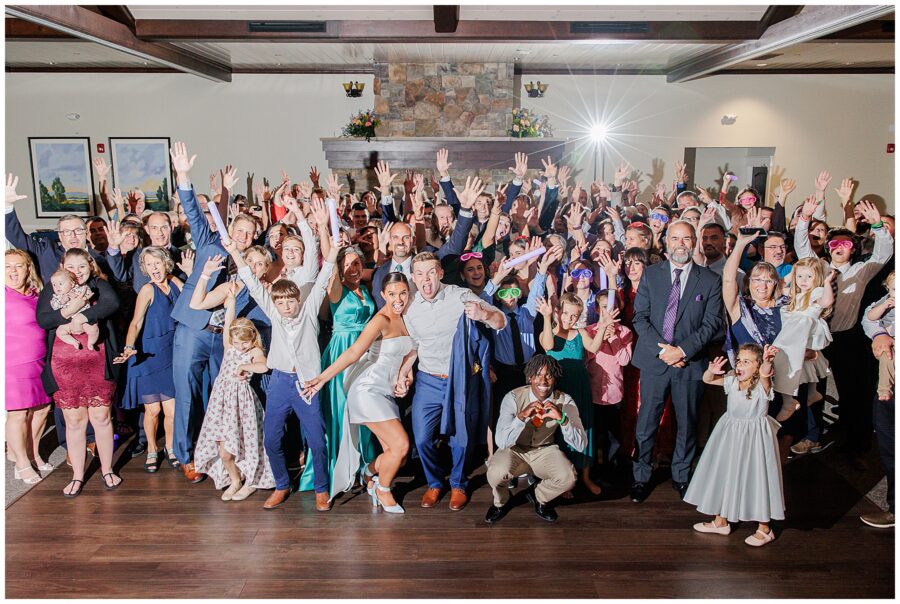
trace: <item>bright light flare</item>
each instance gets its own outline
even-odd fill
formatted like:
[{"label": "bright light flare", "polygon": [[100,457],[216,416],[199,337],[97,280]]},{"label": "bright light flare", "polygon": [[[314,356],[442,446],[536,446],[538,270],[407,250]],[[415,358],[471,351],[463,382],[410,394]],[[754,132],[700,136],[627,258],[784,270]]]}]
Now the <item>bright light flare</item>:
[{"label": "bright light flare", "polygon": [[603,124],[595,124],[591,126],[589,133],[590,139],[595,143],[603,143],[607,138],[608,132],[607,127]]}]

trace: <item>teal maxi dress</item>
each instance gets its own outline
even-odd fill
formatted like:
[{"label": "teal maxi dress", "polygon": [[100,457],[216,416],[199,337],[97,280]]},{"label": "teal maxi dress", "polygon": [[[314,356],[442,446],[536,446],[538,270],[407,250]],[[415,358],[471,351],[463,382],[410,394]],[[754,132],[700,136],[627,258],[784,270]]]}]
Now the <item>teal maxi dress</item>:
[{"label": "teal maxi dress", "polygon": [[[333,327],[331,339],[323,354],[322,361],[323,370],[329,366],[357,340],[366,325],[376,311],[375,303],[365,287],[361,287],[363,300],[344,286],[338,303],[330,303]],[[344,372],[341,372],[326,384],[319,393],[325,423],[326,439],[329,461],[329,484],[333,494],[333,471],[338,455],[338,448],[341,442],[343,422],[346,404],[346,395],[343,383]],[[360,429],[360,453],[365,462],[371,462],[377,454],[375,439],[369,430],[363,426]],[[313,463],[307,463],[300,480],[299,491],[313,490]]]},{"label": "teal maxi dress", "polygon": [[563,369],[563,375],[557,389],[571,396],[577,407],[581,421],[587,436],[587,445],[583,451],[576,451],[566,444],[565,448],[567,456],[578,470],[592,467],[595,448],[593,425],[594,425],[594,408],[588,373],[585,364],[585,351],[580,333],[573,340],[567,340],[558,336],[554,336],[554,348],[545,352],[550,356],[558,361]]}]

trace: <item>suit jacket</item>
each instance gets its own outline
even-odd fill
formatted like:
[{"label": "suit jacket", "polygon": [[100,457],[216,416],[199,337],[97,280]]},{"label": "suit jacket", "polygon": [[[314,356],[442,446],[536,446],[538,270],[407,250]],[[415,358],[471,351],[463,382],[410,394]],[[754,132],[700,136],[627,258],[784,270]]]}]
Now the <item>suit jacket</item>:
[{"label": "suit jacket", "polygon": [[[441,261],[448,256],[457,256],[462,254],[467,241],[469,232],[475,219],[471,210],[461,212],[450,238],[435,253]],[[383,281],[391,271],[394,262],[389,260],[377,268],[373,274],[372,285],[372,295],[377,309],[381,309],[386,304],[381,294]]]},{"label": "suit jacket", "polygon": [[489,376],[489,367],[493,353],[492,337],[490,328],[476,321],[471,321],[463,314],[459,320],[452,344],[451,362],[447,386],[442,406],[440,434],[450,436],[452,445],[463,447],[473,444],[485,444],[487,429],[490,419],[491,384]]},{"label": "suit jacket", "polygon": [[701,380],[708,359],[707,348],[718,336],[722,328],[722,286],[720,277],[708,269],[695,264],[691,267],[684,290],[679,302],[672,345],[682,347],[688,364],[683,368],[672,368],[658,358],[660,349],[658,344],[665,341],[662,335],[666,308],[672,284],[669,260],[647,266],[635,297],[633,325],[638,337],[633,356],[633,364],[641,370],[643,380],[671,372],[672,379],[687,380]]}]

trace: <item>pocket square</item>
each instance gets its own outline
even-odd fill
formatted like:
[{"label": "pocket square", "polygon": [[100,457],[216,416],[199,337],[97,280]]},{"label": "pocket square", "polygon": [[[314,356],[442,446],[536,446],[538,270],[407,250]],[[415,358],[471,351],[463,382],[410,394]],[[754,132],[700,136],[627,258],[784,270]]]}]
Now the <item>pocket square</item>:
[{"label": "pocket square", "polygon": [[697,302],[701,302],[703,299],[703,298],[702,294],[698,294],[695,298],[696,303]]}]

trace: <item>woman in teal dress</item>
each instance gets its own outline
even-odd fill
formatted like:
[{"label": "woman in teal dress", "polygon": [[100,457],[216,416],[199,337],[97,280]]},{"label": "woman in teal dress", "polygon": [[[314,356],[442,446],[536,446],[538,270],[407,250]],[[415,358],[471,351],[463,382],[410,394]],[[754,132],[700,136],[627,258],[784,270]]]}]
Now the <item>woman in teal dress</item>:
[{"label": "woman in teal dress", "polygon": [[[566,454],[578,471],[583,484],[593,495],[600,495],[601,487],[593,482],[589,474],[593,465],[596,448],[594,430],[594,413],[591,390],[588,373],[585,364],[585,351],[596,352],[602,343],[604,330],[598,330],[598,335],[594,338],[584,329],[574,328],[584,309],[582,299],[571,293],[566,293],[560,299],[560,310],[557,317],[554,317],[553,308],[543,297],[538,299],[538,310],[544,317],[544,326],[539,340],[547,355],[557,360],[563,368],[563,376],[557,388],[572,397],[578,409],[581,421],[587,435],[587,444],[584,450],[578,452],[566,445]],[[563,498],[571,498],[571,493],[567,493]]]},{"label": "woman in teal dress", "polygon": [[[355,342],[377,309],[369,293],[361,283],[364,254],[356,247],[342,248],[337,258],[337,269],[329,286],[329,304],[332,320],[332,336],[323,354],[322,367],[328,367]],[[332,476],[343,434],[346,394],[343,383],[345,372],[341,372],[324,386],[319,394],[326,427],[326,438],[329,460],[329,483],[334,487]],[[378,452],[370,431],[361,425],[360,430],[360,452],[364,463],[374,460]],[[300,480],[299,490],[313,490],[313,464],[307,464]]]}]

